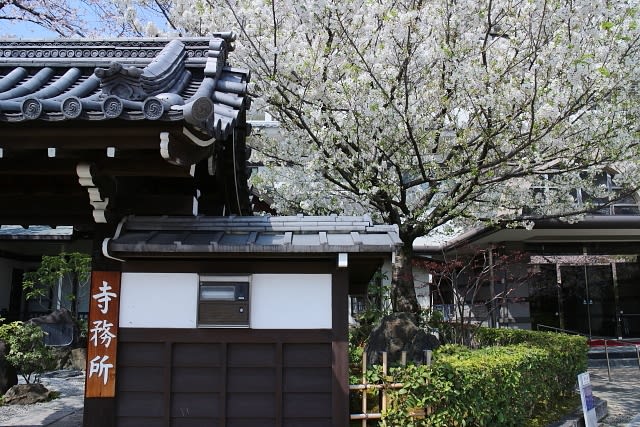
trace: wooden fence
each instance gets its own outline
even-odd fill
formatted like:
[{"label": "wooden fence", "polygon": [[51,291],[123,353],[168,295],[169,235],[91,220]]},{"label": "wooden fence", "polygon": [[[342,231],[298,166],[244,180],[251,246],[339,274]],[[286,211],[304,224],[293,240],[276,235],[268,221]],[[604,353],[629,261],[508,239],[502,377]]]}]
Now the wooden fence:
[{"label": "wooden fence", "polygon": [[[361,412],[350,414],[350,420],[361,420],[361,427],[368,427],[368,420],[380,420],[383,413],[387,410],[388,400],[387,392],[390,390],[399,389],[403,387],[402,383],[369,383],[367,377],[367,361],[365,352],[362,359],[362,383],[358,384],[351,384],[349,387],[350,392],[361,393]],[[374,412],[369,412],[367,391],[374,390],[378,392],[376,397],[378,400],[378,411]],[[386,378],[388,371],[388,359],[387,352],[382,352],[382,377]],[[406,366],[407,353],[404,350],[401,354],[401,366]],[[427,350],[425,353],[425,359],[428,365],[431,360],[431,351]],[[415,414],[419,416],[425,414]]]}]

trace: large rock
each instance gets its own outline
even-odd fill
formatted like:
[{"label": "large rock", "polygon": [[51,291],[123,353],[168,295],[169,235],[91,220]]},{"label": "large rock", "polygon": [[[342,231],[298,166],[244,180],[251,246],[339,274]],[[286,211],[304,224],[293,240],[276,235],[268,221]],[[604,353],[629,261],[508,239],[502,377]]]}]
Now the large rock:
[{"label": "large rock", "polygon": [[9,352],[9,348],[5,342],[0,340],[0,395],[5,394],[10,388],[18,383],[17,373],[15,368],[6,360],[6,357]]},{"label": "large rock", "polygon": [[71,369],[71,348],[67,346],[63,347],[50,347],[54,355],[55,361],[55,365],[54,370],[58,370]]},{"label": "large rock", "polygon": [[64,346],[68,345],[75,346],[79,340],[80,334],[78,326],[69,310],[63,308],[55,311],[47,315],[31,319],[27,322],[40,326],[45,333],[45,344],[55,346]]},{"label": "large rock", "polygon": [[386,350],[389,364],[396,364],[401,361],[401,356],[403,351],[407,351],[407,362],[421,363],[425,363],[425,350],[433,350],[440,346],[438,338],[433,335],[427,333],[422,329],[417,326],[410,315],[405,313],[395,313],[382,318],[380,324],[373,329],[367,341],[367,345],[365,349],[367,357],[367,362],[369,365],[382,363],[382,358],[381,353]]},{"label": "large rock", "polygon": [[71,351],[71,369],[83,371],[86,369],[86,363],[87,365],[86,358],[87,352],[86,348],[76,348]]},{"label": "large rock", "polygon": [[34,383],[32,384],[20,384],[12,386],[5,394],[3,400],[4,404],[9,405],[16,405],[14,404],[22,405],[48,401],[51,400],[52,396],[50,391],[40,383]]}]

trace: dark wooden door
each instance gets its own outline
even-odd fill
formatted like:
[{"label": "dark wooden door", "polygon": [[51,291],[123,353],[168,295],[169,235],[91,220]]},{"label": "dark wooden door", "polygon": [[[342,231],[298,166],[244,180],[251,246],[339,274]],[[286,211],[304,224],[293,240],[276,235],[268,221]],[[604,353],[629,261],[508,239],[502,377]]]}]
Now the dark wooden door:
[{"label": "dark wooden door", "polygon": [[23,280],[24,270],[14,268],[12,271],[12,276],[10,296],[9,306],[8,311],[7,320],[12,321],[21,319],[23,298],[23,289],[22,284]]}]

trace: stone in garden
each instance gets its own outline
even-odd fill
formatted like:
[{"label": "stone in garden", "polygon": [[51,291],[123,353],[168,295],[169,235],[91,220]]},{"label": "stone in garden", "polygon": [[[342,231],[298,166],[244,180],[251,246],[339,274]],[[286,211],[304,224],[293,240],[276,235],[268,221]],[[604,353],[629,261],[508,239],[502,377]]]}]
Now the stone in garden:
[{"label": "stone in garden", "polygon": [[62,370],[71,368],[71,348],[67,346],[63,347],[51,347],[53,353],[55,358],[56,362],[55,370]]},{"label": "stone in garden", "polygon": [[31,319],[26,323],[31,323],[40,326],[45,333],[45,344],[55,346],[75,345],[78,341],[80,336],[80,331],[69,310],[63,308],[46,315]]},{"label": "stone in garden", "polygon": [[0,395],[5,394],[10,388],[18,383],[17,373],[15,368],[7,362],[6,357],[9,351],[9,349],[5,342],[0,340]]},{"label": "stone in garden", "polygon": [[3,401],[5,405],[23,405],[49,401],[52,397],[50,391],[40,383],[34,383],[32,384],[19,384],[12,387],[5,393]]},{"label": "stone in garden", "polygon": [[388,362],[390,365],[397,364],[401,361],[402,350],[407,352],[407,362],[420,363],[425,363],[425,350],[433,350],[440,346],[438,338],[431,334],[427,334],[424,330],[418,327],[410,315],[406,313],[395,313],[382,318],[380,324],[374,328],[369,336],[365,350],[368,364],[382,364],[382,359],[381,352],[386,351],[388,355]]},{"label": "stone in garden", "polygon": [[76,348],[71,351],[71,369],[79,370],[84,371],[86,368],[86,348]]}]

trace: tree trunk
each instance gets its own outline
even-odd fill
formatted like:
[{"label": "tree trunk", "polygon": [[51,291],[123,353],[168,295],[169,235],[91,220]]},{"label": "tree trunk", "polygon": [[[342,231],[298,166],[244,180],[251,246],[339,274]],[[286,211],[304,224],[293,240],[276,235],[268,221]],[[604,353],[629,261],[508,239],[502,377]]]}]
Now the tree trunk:
[{"label": "tree trunk", "polygon": [[412,243],[405,243],[396,255],[393,267],[392,286],[391,293],[392,307],[394,312],[402,312],[416,314],[420,311],[420,308],[415,291],[412,264],[413,254]]},{"label": "tree trunk", "polygon": [[74,272],[72,275],[72,296],[71,307],[72,317],[77,320],[78,318],[78,299],[79,287],[79,283],[78,272]]}]

